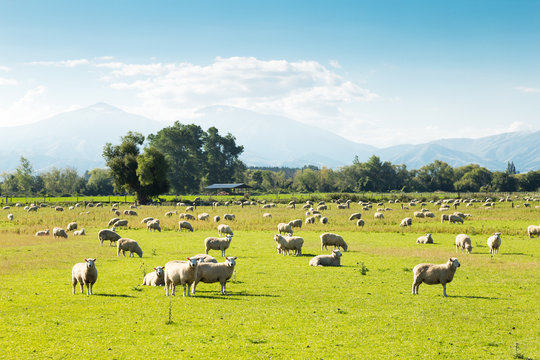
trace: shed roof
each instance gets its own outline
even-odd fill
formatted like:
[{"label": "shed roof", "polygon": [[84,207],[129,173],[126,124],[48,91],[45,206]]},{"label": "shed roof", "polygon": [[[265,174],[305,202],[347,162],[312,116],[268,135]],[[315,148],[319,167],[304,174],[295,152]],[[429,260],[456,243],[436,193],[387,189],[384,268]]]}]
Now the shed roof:
[{"label": "shed roof", "polygon": [[228,189],[245,188],[249,188],[251,187],[243,183],[238,183],[236,184],[213,184],[206,187],[204,188],[207,189]]}]

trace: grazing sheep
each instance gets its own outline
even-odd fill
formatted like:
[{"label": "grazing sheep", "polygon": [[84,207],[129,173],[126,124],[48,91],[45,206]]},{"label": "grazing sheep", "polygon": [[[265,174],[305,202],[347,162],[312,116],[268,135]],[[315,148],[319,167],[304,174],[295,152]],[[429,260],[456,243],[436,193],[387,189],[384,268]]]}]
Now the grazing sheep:
[{"label": "grazing sheep", "polygon": [[302,247],[304,242],[303,238],[296,236],[286,236],[284,238],[281,234],[277,234],[273,237],[277,244],[278,253],[285,255],[285,254],[289,255],[289,251],[293,250],[295,256],[302,256]]},{"label": "grazing sheep", "polygon": [[226,285],[227,281],[231,278],[234,271],[237,257],[226,257],[224,263],[211,263],[205,262],[199,263],[195,279],[192,286],[192,294],[195,294],[197,284],[201,281],[205,283],[214,283],[219,282],[221,285],[221,294],[224,295],[226,294]]},{"label": "grazing sheep", "polygon": [[345,209],[349,208],[349,203],[345,203],[347,204],[339,204],[337,205],[337,209]]},{"label": "grazing sheep", "polygon": [[72,222],[67,225],[67,231],[73,231],[77,229],[78,228],[78,224],[76,222]]},{"label": "grazing sheep", "polygon": [[4,205],[3,210],[9,210],[10,208],[10,206],[5,206]]},{"label": "grazing sheep", "polygon": [[221,220],[220,216],[216,215],[215,217],[214,215],[214,222],[219,222]]},{"label": "grazing sheep", "polygon": [[[141,222],[142,225],[143,223],[146,224],[150,221],[154,220],[154,218],[152,217],[148,217],[144,218]],[[116,218],[114,219],[118,219],[118,220],[120,219]],[[108,225],[110,226],[113,224]]]},{"label": "grazing sheep", "polygon": [[358,227],[364,227],[365,223],[363,219],[359,219],[356,224]]},{"label": "grazing sheep", "polygon": [[80,230],[74,231],[73,234],[75,236],[83,236],[87,235],[85,233],[85,229],[83,228]]},{"label": "grazing sheep", "polygon": [[413,268],[414,278],[412,288],[412,294],[417,295],[420,284],[425,283],[429,285],[440,284],[443,286],[443,294],[446,298],[446,284],[451,282],[457,269],[461,265],[456,258],[451,258],[444,264],[418,264]]},{"label": "grazing sheep", "polygon": [[333,245],[335,249],[336,248],[342,248],[344,252],[348,250],[348,246],[344,240],[341,236],[333,233],[324,233],[320,235],[321,243],[321,250],[326,249],[328,245]]},{"label": "grazing sheep", "polygon": [[301,228],[303,223],[302,219],[293,219],[295,220],[291,220],[288,224],[293,228]]},{"label": "grazing sheep", "polygon": [[322,217],[321,216],[320,221],[322,224],[327,224],[328,222],[328,218],[326,217]]},{"label": "grazing sheep", "polygon": [[217,263],[217,260],[213,257],[207,254],[198,254],[196,255],[191,257],[191,258],[200,259],[198,263],[205,262]]},{"label": "grazing sheep", "polygon": [[401,227],[411,226],[412,224],[412,218],[408,217],[407,217],[403,219],[402,220],[400,224]]},{"label": "grazing sheep", "polygon": [[37,231],[35,234],[35,236],[49,236],[50,234],[49,229],[47,229],[45,230]]},{"label": "grazing sheep", "polygon": [[322,204],[318,206],[317,207],[317,211],[321,211],[326,210],[328,209],[327,205],[323,204]]},{"label": "grazing sheep", "polygon": [[187,261],[181,261],[173,260],[165,264],[165,271],[164,275],[166,296],[169,296],[169,289],[174,297],[175,293],[175,289],[176,285],[181,284],[184,289],[183,296],[186,296],[186,284],[188,289],[187,296],[190,296],[189,287],[194,283],[197,273],[199,262],[201,260],[187,257]]},{"label": "grazing sheep", "polygon": [[142,286],[146,285],[149,286],[158,286],[165,285],[164,276],[164,267],[160,266],[157,266],[154,270],[154,271],[149,273],[145,275],[143,281]]},{"label": "grazing sheep", "polygon": [[98,238],[100,242],[100,245],[103,246],[103,241],[107,241],[106,240],[110,241],[111,246],[121,238],[122,237],[113,230],[109,229],[103,229],[98,232]]},{"label": "grazing sheep", "polygon": [[272,218],[272,214],[270,213],[264,213],[263,216],[264,218],[268,218],[270,219]]},{"label": "grazing sheep", "polygon": [[217,229],[218,231],[218,235],[221,236],[225,234],[229,234],[229,235],[233,236],[234,234],[230,227],[228,225],[224,224],[219,224]]},{"label": "grazing sheep", "polygon": [[436,215],[432,212],[428,210],[429,211],[424,212],[424,216],[427,218],[434,218],[435,216]]},{"label": "grazing sheep", "polygon": [[137,254],[140,258],[142,258],[143,252],[142,250],[136,241],[128,238],[120,238],[117,242],[117,255],[118,257],[121,251],[123,255],[125,258],[125,252],[129,250],[130,254],[129,257],[134,257],[133,253]]},{"label": "grazing sheep", "polygon": [[56,206],[55,209],[55,211],[60,211],[58,212],[64,211],[63,207],[60,206]]},{"label": "grazing sheep", "polygon": [[500,235],[502,234],[500,233],[495,233],[487,239],[487,244],[490,249],[490,254],[497,254],[502,241]]},{"label": "grazing sheep", "polygon": [[172,211],[169,211],[164,214],[166,217],[172,217],[173,213]]},{"label": "grazing sheep", "polygon": [[443,221],[449,221],[449,219],[450,215],[448,214],[442,214],[441,217],[441,224],[445,222]]},{"label": "grazing sheep", "polygon": [[121,214],[121,212],[119,210],[115,210],[114,213],[116,216],[120,216]]},{"label": "grazing sheep", "polygon": [[229,221],[234,221],[235,219],[235,215],[233,214],[224,214],[223,219]]},{"label": "grazing sheep", "polygon": [[53,237],[55,238],[59,237],[66,238],[67,240],[68,236],[65,230],[61,228],[56,227],[54,228],[53,229]]},{"label": "grazing sheep", "polygon": [[161,230],[160,223],[158,219],[157,219],[147,222],[147,231],[151,230],[155,231],[156,230],[160,232],[161,232]]},{"label": "grazing sheep", "polygon": [[434,243],[433,239],[431,235],[431,233],[427,233],[425,236],[421,236],[417,238],[416,243],[419,244],[432,244]]},{"label": "grazing sheep", "polygon": [[32,205],[28,207],[27,212],[37,212],[38,208],[37,206],[33,205]]},{"label": "grazing sheep", "polygon": [[314,216],[310,216],[306,218],[305,223],[306,224],[314,224],[316,220],[316,217]]},{"label": "grazing sheep", "polygon": [[122,219],[117,221],[113,224],[114,226],[115,227],[127,227],[128,225],[128,220],[124,219]]},{"label": "grazing sheep", "polygon": [[232,239],[232,235],[225,235],[227,236],[223,238],[213,237],[209,237],[204,240],[205,248],[205,253],[208,254],[209,250],[220,250],[221,252],[221,256],[224,257],[226,251],[230,245]]},{"label": "grazing sheep", "polygon": [[383,213],[379,212],[375,212],[374,214],[374,218],[377,219],[384,219],[384,217]]},{"label": "grazing sheep", "polygon": [[97,279],[98,275],[97,270],[95,266],[95,261],[98,259],[90,259],[85,259],[84,258],[85,262],[75,264],[72,269],[72,284],[73,294],[75,294],[75,288],[78,282],[80,285],[81,293],[84,293],[84,286],[86,286],[87,292],[87,296],[93,295],[93,286]]},{"label": "grazing sheep", "polygon": [[11,213],[7,215],[8,220],[11,221],[14,219],[14,215]]},{"label": "grazing sheep", "polygon": [[293,230],[291,225],[287,223],[279,223],[277,226],[278,231],[280,234],[285,233],[287,234],[288,233],[292,235],[293,234]]},{"label": "grazing sheep", "polygon": [[350,215],[349,220],[350,221],[357,219],[361,219],[361,213],[354,213]]},{"label": "grazing sheep", "polygon": [[185,229],[189,231],[193,232],[193,228],[191,224],[189,222],[185,221],[179,221],[178,226],[179,224],[179,230],[181,233],[182,229]]},{"label": "grazing sheep", "polygon": [[197,216],[198,220],[202,221],[206,221],[209,220],[209,214],[207,213],[202,213]]},{"label": "grazing sheep", "polygon": [[456,237],[455,242],[456,248],[456,252],[458,252],[459,248],[461,248],[463,254],[463,250],[466,250],[467,254],[471,252],[473,247],[472,248],[471,240],[469,236],[465,234],[458,234]]},{"label": "grazing sheep", "polygon": [[533,238],[535,236],[540,236],[540,226],[533,225],[529,225],[527,229],[527,233],[529,238]]},{"label": "grazing sheep", "polygon": [[138,215],[136,211],[132,210],[124,210],[124,215],[131,216],[136,216]]},{"label": "grazing sheep", "polygon": [[186,212],[190,211],[194,211],[194,206],[187,206],[185,209]]},{"label": "grazing sheep", "polygon": [[196,220],[195,216],[191,214],[182,213],[178,215],[180,219],[192,220]]},{"label": "grazing sheep", "polygon": [[314,257],[309,261],[309,265],[312,266],[341,266],[340,261],[342,254],[338,249],[334,249],[331,255],[319,255]]},{"label": "grazing sheep", "polygon": [[461,217],[463,219],[465,219],[467,217],[464,213],[460,212],[454,212],[453,215]]},{"label": "grazing sheep", "polygon": [[415,211],[414,213],[414,217],[419,218],[425,218],[425,213],[421,211]]},{"label": "grazing sheep", "polygon": [[462,217],[452,214],[450,216],[449,214],[448,221],[450,223],[455,223],[459,222],[462,223],[464,222]]}]

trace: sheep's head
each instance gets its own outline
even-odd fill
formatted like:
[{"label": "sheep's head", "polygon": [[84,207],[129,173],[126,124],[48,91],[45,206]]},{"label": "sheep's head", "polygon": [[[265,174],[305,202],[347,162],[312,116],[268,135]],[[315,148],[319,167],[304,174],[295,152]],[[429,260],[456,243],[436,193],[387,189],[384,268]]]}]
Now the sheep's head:
[{"label": "sheep's head", "polygon": [[92,259],[93,258],[87,258],[89,259],[84,259],[86,263],[87,268],[91,268],[95,267],[95,261],[97,260],[96,258]]},{"label": "sheep's head", "polygon": [[341,254],[340,250],[336,249],[334,250],[333,251],[333,255],[336,257],[340,257],[342,256],[342,252]]},{"label": "sheep's head", "polygon": [[162,277],[164,274],[164,268],[165,267],[159,266],[155,268],[154,269],[158,277]]},{"label": "sheep's head", "polygon": [[280,237],[282,236],[279,234],[275,234],[274,239],[277,243],[278,242]]},{"label": "sheep's head", "polygon": [[233,266],[237,263],[236,262],[235,260],[238,258],[236,257],[226,257],[226,261],[228,266]]},{"label": "sheep's head", "polygon": [[457,258],[450,258],[449,261],[450,265],[455,268],[460,267],[460,264]]},{"label": "sheep's head", "polygon": [[229,234],[227,234],[226,237],[228,240],[229,241],[232,239],[233,235]]},{"label": "sheep's head", "polygon": [[198,262],[202,259],[197,258],[193,258],[187,257],[189,267],[193,267],[197,266]]}]

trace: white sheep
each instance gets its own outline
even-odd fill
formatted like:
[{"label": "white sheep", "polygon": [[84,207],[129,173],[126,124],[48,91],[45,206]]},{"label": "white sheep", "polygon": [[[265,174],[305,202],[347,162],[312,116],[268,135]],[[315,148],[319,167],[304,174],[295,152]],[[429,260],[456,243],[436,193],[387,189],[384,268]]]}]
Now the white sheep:
[{"label": "white sheep", "polygon": [[306,218],[305,223],[306,224],[314,224],[316,220],[316,217],[314,216],[310,216]]},{"label": "white sheep", "polygon": [[147,222],[147,231],[151,230],[155,231],[156,230],[160,232],[161,232],[161,229],[159,220],[155,219],[157,220],[154,220]]},{"label": "white sheep", "polygon": [[202,213],[197,216],[198,220],[202,221],[206,221],[209,220],[209,214],[207,213]]},{"label": "white sheep", "polygon": [[218,231],[218,235],[221,236],[225,234],[229,234],[229,235],[233,236],[234,234],[230,227],[228,225],[224,224],[219,224],[217,229]]},{"label": "white sheep", "polygon": [[85,230],[83,227],[82,229],[74,231],[73,234],[75,236],[84,236],[86,235]]},{"label": "white sheep", "polygon": [[444,221],[449,221],[449,216],[451,215],[447,214],[442,214],[441,217],[441,223],[444,223]]},{"label": "white sheep", "polygon": [[263,216],[265,218],[270,218],[271,219],[272,218],[272,214],[270,213],[264,213]]},{"label": "white sheep", "polygon": [[[152,217],[148,217],[144,218],[141,222],[142,225],[143,223],[146,224],[150,221],[154,220],[154,218]],[[118,218],[114,218],[117,219],[116,221],[120,219]],[[109,224],[110,227],[113,224]]]},{"label": "white sheep", "polygon": [[116,227],[127,227],[128,225],[128,220],[124,219],[123,219],[116,221],[113,225]]},{"label": "white sheep", "polygon": [[7,215],[8,220],[11,221],[14,219],[14,215],[11,213]]},{"label": "white sheep", "polygon": [[158,266],[153,269],[154,271],[149,273],[145,275],[143,281],[142,286],[146,285],[149,286],[160,286],[165,284],[164,277],[164,267],[160,266]]},{"label": "white sheep", "polygon": [[138,255],[141,259],[143,255],[143,252],[139,245],[138,245],[137,241],[127,238],[120,238],[117,242],[117,255],[118,257],[121,251],[123,255],[125,258],[125,252],[129,250],[130,254],[129,257],[134,257],[134,253]]},{"label": "white sheep", "polygon": [[233,214],[224,214],[223,219],[229,221],[234,221],[235,219],[235,215]]},{"label": "white sheep", "polygon": [[431,235],[432,235],[431,233],[427,233],[425,236],[421,236],[417,238],[416,243],[419,244],[432,244],[434,243],[433,239]]},{"label": "white sheep", "polygon": [[103,242],[107,240],[110,241],[110,245],[112,245],[122,237],[113,230],[109,229],[103,229],[98,232],[98,238],[100,242],[100,245],[103,246]]},{"label": "white sheep", "polygon": [[293,250],[295,256],[302,256],[302,248],[304,241],[303,237],[293,236],[284,236],[277,234],[273,237],[277,244],[278,253],[285,255],[285,254],[289,255],[289,251]]},{"label": "white sheep", "polygon": [[38,231],[35,234],[35,236],[46,236],[50,235],[50,233],[49,229],[44,230]]},{"label": "white sheep", "polygon": [[217,216],[214,216],[214,222],[219,222],[221,219],[219,215],[215,215]]},{"label": "white sheep", "polygon": [[296,219],[289,221],[288,225],[289,224],[292,228],[301,228],[303,223],[302,219]]},{"label": "white sheep", "polygon": [[196,219],[194,215],[185,213],[181,213],[180,215],[179,213],[179,218],[189,220],[196,220]]},{"label": "white sheep", "polygon": [[225,235],[227,236],[223,238],[213,237],[209,237],[204,240],[205,248],[205,253],[208,254],[209,250],[220,250],[221,252],[221,256],[224,257],[226,251],[230,245],[232,239],[232,235]]},{"label": "white sheep", "polygon": [[277,226],[278,231],[280,234],[284,233],[288,233],[292,235],[293,234],[293,230],[291,225],[287,223],[279,223]]},{"label": "white sheep", "polygon": [[67,225],[67,229],[65,230],[69,231],[73,231],[77,229],[78,228],[78,224],[76,222],[72,222]]},{"label": "white sheep", "polygon": [[171,211],[169,211],[165,213],[164,216],[168,217],[172,217],[173,214],[175,214]]},{"label": "white sheep", "polygon": [[448,222],[451,223],[455,223],[459,222],[462,223],[464,222],[463,218],[457,215],[451,214],[450,214],[448,218]]},{"label": "white sheep", "polygon": [[379,212],[375,212],[374,214],[374,218],[377,219],[384,219],[384,217],[383,213]]},{"label": "white sheep", "polygon": [[60,211],[58,212],[64,211],[63,207],[60,206],[56,206],[55,209],[55,211]]},{"label": "white sheep", "polygon": [[193,232],[193,228],[191,224],[189,222],[185,221],[179,221],[178,226],[179,224],[179,230],[181,233],[182,229],[185,229],[189,231]]},{"label": "white sheep", "polygon": [[53,237],[55,238],[59,237],[66,238],[67,240],[68,236],[65,230],[61,228],[56,227],[54,228],[53,229]]},{"label": "white sheep", "polygon": [[138,215],[136,211],[132,210],[124,210],[123,214],[127,216],[136,216]]},{"label": "white sheep", "polygon": [[463,250],[466,250],[467,254],[471,252],[473,247],[472,248],[471,240],[469,236],[465,234],[458,234],[456,237],[455,241],[456,249],[456,253],[461,248],[463,254]]},{"label": "white sheep", "polygon": [[217,263],[217,260],[213,257],[207,254],[198,254],[196,255],[191,257],[191,258],[200,259],[199,263],[204,262],[208,262]]},{"label": "white sheep", "polygon": [[434,218],[435,216],[436,215],[432,212],[428,210],[429,211],[424,212],[424,216],[427,218]]},{"label": "white sheep", "polygon": [[181,261],[173,260],[165,264],[165,271],[164,275],[165,285],[165,293],[168,297],[171,290],[172,295],[175,296],[175,286],[181,284],[184,289],[183,296],[186,296],[186,285],[188,289],[187,294],[189,297],[189,287],[194,283],[197,273],[198,266],[200,261],[201,260],[187,257],[187,261]]},{"label": "white sheep", "polygon": [[75,290],[77,283],[80,283],[81,293],[84,293],[84,286],[86,286],[87,291],[87,295],[93,295],[93,286],[97,280],[98,275],[97,270],[95,266],[95,261],[98,259],[83,259],[86,261],[83,263],[78,263],[73,266],[72,271],[72,284],[73,294],[75,294]]},{"label": "white sheep", "polygon": [[400,224],[401,227],[405,227],[413,225],[412,224],[412,218],[408,217],[407,217],[403,219],[402,220]]},{"label": "white sheep", "polygon": [[349,220],[350,221],[357,219],[361,219],[361,213],[354,213],[350,215]]},{"label": "white sheep", "polygon": [[359,219],[356,224],[358,227],[364,227],[365,223],[366,222],[362,219]]},{"label": "white sheep", "polygon": [[221,286],[221,294],[224,295],[226,294],[226,285],[227,281],[231,278],[235,268],[236,262],[237,257],[226,257],[224,263],[217,263],[201,262],[199,263],[195,279],[192,286],[192,294],[195,294],[197,284],[201,281],[205,283],[214,283],[219,282]]},{"label": "white sheep", "polygon": [[328,218],[326,217],[322,217],[321,216],[320,221],[322,224],[327,224],[328,222]]},{"label": "white sheep", "polygon": [[418,264],[413,269],[414,278],[412,286],[412,294],[417,295],[420,284],[425,283],[429,285],[440,284],[443,286],[443,294],[446,298],[446,284],[451,282],[457,269],[461,265],[456,258],[451,258],[444,264]]},{"label": "white sheep", "polygon": [[533,238],[535,236],[540,236],[540,226],[533,225],[529,225],[527,229],[527,233],[529,238]]},{"label": "white sheep", "polygon": [[414,214],[414,217],[419,218],[425,218],[425,213],[421,211],[416,211],[412,214]]},{"label": "white sheep", "polygon": [[341,256],[342,256],[341,252],[337,249],[334,249],[331,255],[319,255],[314,257],[309,261],[309,265],[312,266],[341,266],[340,261]]},{"label": "white sheep", "polygon": [[502,234],[500,233],[495,233],[487,239],[487,244],[490,249],[490,254],[497,254],[502,241],[500,235]]},{"label": "white sheep", "polygon": [[333,233],[324,233],[320,235],[321,243],[321,250],[326,249],[328,245],[333,245],[335,249],[336,248],[342,248],[344,252],[348,250],[348,246],[344,240],[341,236]]}]

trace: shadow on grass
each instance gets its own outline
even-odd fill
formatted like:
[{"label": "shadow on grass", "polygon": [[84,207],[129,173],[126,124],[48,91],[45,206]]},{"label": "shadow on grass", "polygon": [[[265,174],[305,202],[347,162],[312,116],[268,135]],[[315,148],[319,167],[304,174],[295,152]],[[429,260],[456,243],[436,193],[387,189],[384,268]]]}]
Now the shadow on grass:
[{"label": "shadow on grass", "polygon": [[[527,256],[531,256],[531,254],[519,253],[501,253],[500,255],[512,255]],[[493,256],[495,256],[500,254],[497,254]]]},{"label": "shadow on grass", "polygon": [[466,296],[452,295],[447,296],[450,298],[460,298],[473,299],[477,299],[494,300],[500,300],[500,298],[493,297],[475,296]]},{"label": "shadow on grass", "polygon": [[198,292],[194,295],[191,295],[191,297],[198,298],[210,299],[229,300],[238,301],[241,299],[231,297],[232,294],[222,295],[203,295]]},{"label": "shadow on grass", "polygon": [[135,296],[123,294],[95,294],[93,296],[113,297],[130,298],[136,298]]}]

